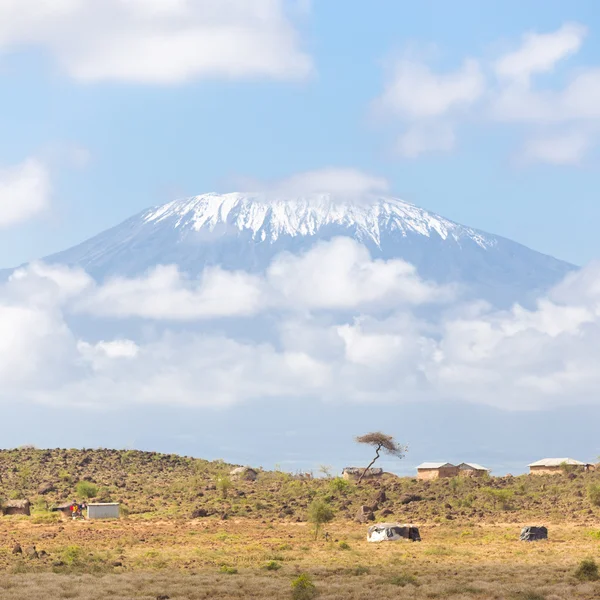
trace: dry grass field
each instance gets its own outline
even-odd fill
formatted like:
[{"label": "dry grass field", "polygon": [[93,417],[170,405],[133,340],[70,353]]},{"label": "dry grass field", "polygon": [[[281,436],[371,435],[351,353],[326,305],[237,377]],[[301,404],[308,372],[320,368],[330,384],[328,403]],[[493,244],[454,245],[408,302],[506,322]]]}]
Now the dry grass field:
[{"label": "dry grass field", "polygon": [[[181,457],[111,451],[44,451],[30,449],[0,452],[0,498],[28,497],[34,504],[32,516],[0,516],[0,600],[108,599],[178,600],[223,599],[293,599],[291,583],[302,573],[310,578],[320,599],[346,599],[563,600],[600,598],[600,584],[593,572],[577,573],[580,562],[590,558],[600,563],[600,509],[593,494],[599,474],[565,473],[557,476],[500,478],[478,481],[418,482],[409,478],[388,478],[358,486],[333,478],[305,481],[284,473],[261,472],[257,481],[222,481],[231,466]],[[101,499],[123,502],[128,514],[118,521],[65,521],[47,509],[56,503],[73,498],[80,480],[94,486]],[[412,521],[420,527],[422,542],[367,543],[366,526],[353,518],[361,504],[374,507],[376,520]],[[323,527],[329,538],[314,539],[312,526],[307,521],[307,507],[314,498],[324,499],[334,509],[335,519]],[[520,527],[542,523],[549,528],[549,540],[530,543],[518,541]],[[202,507],[208,516],[191,519],[191,514]],[[309,592],[297,600],[316,597]],[[23,553],[12,553],[18,543]]]}]

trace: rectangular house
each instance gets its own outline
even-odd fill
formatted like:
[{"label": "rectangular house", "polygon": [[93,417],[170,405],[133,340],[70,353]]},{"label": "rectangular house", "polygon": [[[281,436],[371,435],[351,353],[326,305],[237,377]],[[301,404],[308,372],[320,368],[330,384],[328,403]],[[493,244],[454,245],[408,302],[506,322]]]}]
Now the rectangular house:
[{"label": "rectangular house", "polygon": [[458,467],[460,477],[480,477],[484,476],[489,473],[489,469],[486,468],[476,463],[461,463]]},{"label": "rectangular house", "polygon": [[424,480],[432,480],[440,478],[458,476],[459,472],[459,467],[447,462],[427,462],[420,464],[417,468],[417,479]]},{"label": "rectangular house", "polygon": [[120,510],[119,503],[90,503],[88,506],[87,519],[118,519],[120,515]]},{"label": "rectangular house", "polygon": [[583,470],[589,470],[592,465],[570,458],[545,458],[528,465],[530,470],[530,474],[558,474],[566,472],[570,469]]}]

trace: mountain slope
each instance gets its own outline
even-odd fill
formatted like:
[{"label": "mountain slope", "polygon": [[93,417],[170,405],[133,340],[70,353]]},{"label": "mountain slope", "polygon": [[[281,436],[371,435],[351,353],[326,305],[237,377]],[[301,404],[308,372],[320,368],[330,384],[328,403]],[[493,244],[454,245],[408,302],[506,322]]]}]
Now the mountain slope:
[{"label": "mountain slope", "polygon": [[422,276],[439,282],[464,284],[476,295],[501,305],[528,298],[550,287],[575,267],[506,239],[463,226],[395,198],[375,197],[359,203],[332,198],[329,194],[314,194],[308,197],[274,198],[259,194],[230,193],[226,194],[208,194],[172,202],[143,212],[77,246],[46,258],[48,262],[80,266],[99,279],[115,275],[135,276],[158,264],[174,263],[193,276],[207,265],[219,265],[226,269],[263,270],[275,255],[283,251],[300,252],[318,242],[338,236],[349,236],[366,245],[374,258],[402,258],[414,264]]}]

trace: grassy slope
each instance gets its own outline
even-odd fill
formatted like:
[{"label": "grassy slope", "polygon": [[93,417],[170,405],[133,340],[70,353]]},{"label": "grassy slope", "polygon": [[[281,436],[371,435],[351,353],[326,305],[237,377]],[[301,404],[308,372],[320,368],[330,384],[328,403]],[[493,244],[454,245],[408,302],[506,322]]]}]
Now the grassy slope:
[{"label": "grassy slope", "polygon": [[447,479],[430,482],[386,476],[379,481],[365,483],[359,486],[336,479],[300,480],[289,474],[278,472],[262,472],[256,482],[233,482],[225,499],[218,483],[219,477],[228,475],[232,465],[172,455],[135,451],[101,450],[42,450],[24,449],[0,451],[0,499],[27,498],[39,509],[74,499],[77,482],[84,480],[94,483],[99,488],[97,500],[121,502],[129,513],[140,518],[189,517],[195,509],[201,508],[216,516],[247,517],[263,520],[305,521],[307,505],[316,496],[325,497],[333,505],[338,519],[353,519],[361,505],[373,505],[382,490],[387,500],[377,502],[376,518],[418,523],[471,522],[594,523],[600,519],[600,507],[594,506],[588,495],[589,485],[600,484],[600,473],[547,476],[524,476],[481,480]]}]

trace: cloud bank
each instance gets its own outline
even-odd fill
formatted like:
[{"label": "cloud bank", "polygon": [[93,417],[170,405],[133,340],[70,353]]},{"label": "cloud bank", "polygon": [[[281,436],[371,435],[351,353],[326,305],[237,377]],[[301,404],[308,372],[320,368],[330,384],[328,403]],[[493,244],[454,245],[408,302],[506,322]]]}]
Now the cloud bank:
[{"label": "cloud bank", "polygon": [[[399,155],[413,159],[427,152],[447,152],[455,147],[458,129],[465,124],[510,125],[522,133],[524,140],[519,156],[522,161],[566,165],[580,164],[600,140],[600,66],[594,65],[577,69],[569,67],[568,59],[577,54],[583,46],[588,30],[579,23],[566,23],[554,32],[526,32],[518,44],[493,60],[467,57],[459,68],[436,71],[424,61],[409,54],[396,59],[386,79],[381,96],[374,101],[374,109],[388,123],[392,122],[399,130],[395,147]],[[543,76],[559,71],[565,81],[555,85],[544,84]]]},{"label": "cloud bank", "polygon": [[179,84],[193,79],[211,77],[238,79],[243,78],[302,79],[312,72],[312,60],[300,49],[299,36],[287,14],[285,0],[118,0],[103,0],[99,2],[84,0],[55,0],[48,2],[33,0],[4,0],[0,5],[0,52],[29,47],[40,48],[51,56],[70,77],[81,82],[117,81],[152,84]]},{"label": "cloud bank", "polygon": [[[421,279],[410,264],[399,261],[372,260],[366,249],[350,239],[336,239],[298,256],[279,255],[263,275],[209,269],[194,281],[166,265],[137,279],[114,279],[99,286],[81,270],[38,264],[19,270],[0,289],[0,402],[35,403],[107,410],[125,405],[175,405],[225,407],[270,398],[284,403],[312,400],[370,404],[436,400],[463,401],[515,410],[599,403],[600,377],[594,355],[600,340],[600,265],[593,264],[568,277],[530,310],[517,306],[507,311],[496,310],[483,303],[463,302],[457,292]],[[133,319],[148,324],[138,329],[139,335],[84,336],[73,323],[83,319],[100,320],[102,331],[122,331]],[[269,321],[275,333],[272,339],[256,338],[247,325]],[[202,331],[194,325],[209,320],[231,326]]]}]

